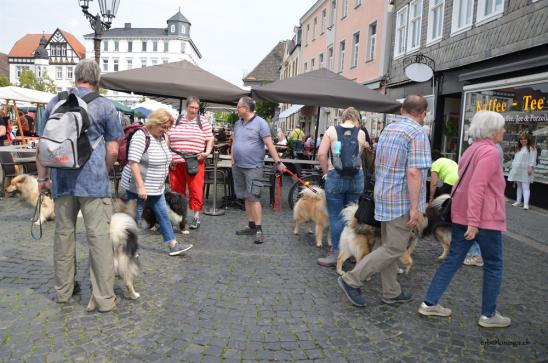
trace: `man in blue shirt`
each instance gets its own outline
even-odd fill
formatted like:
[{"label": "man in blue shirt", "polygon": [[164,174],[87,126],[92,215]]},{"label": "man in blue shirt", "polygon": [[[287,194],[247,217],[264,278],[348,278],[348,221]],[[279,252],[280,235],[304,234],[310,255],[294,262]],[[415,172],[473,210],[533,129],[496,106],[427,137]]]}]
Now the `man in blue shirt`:
[{"label": "man in blue shirt", "polygon": [[234,126],[233,142],[231,154],[233,163],[232,170],[236,196],[240,199],[245,199],[245,209],[248,222],[248,227],[235,233],[239,235],[255,235],[255,244],[260,244],[264,242],[262,228],[262,208],[260,202],[265,151],[265,144],[280,173],[286,172],[286,168],[278,155],[273,143],[268,123],[254,113],[255,103],[251,97],[243,97],[238,101],[237,111],[240,118]]},{"label": "man in blue shirt", "polygon": [[[88,240],[90,261],[90,276],[92,292],[87,311],[92,311],[96,308],[101,312],[108,312],[115,308],[113,252],[109,234],[109,225],[112,212],[111,191],[109,172],[117,158],[118,150],[118,141],[124,134],[116,110],[108,99],[100,97],[88,103],[88,113],[90,120],[88,135],[91,144],[96,146],[87,162],[79,169],[48,169],[40,165],[37,152],[37,160],[39,190],[50,190],[55,201],[55,217],[56,221],[54,241],[54,262],[56,301],[60,303],[69,302],[74,291],[75,259],[76,246],[75,239],[75,229],[78,212],[82,212]],[[100,72],[98,65],[93,60],[83,60],[75,68],[76,89],[70,91],[82,97],[89,93],[98,91]],[[57,95],[48,104],[44,117],[46,121],[59,100]],[[42,136],[43,128],[38,132]]]}]

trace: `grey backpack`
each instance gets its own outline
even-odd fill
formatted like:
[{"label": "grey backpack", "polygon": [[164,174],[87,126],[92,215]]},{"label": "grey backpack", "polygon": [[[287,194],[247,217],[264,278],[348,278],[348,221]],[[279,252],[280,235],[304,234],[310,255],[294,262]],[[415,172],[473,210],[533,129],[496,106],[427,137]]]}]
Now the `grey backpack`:
[{"label": "grey backpack", "polygon": [[81,98],[73,93],[62,92],[58,96],[59,100],[52,110],[50,115],[46,122],[44,130],[38,144],[39,154],[39,161],[44,167],[68,169],[80,169],[89,159],[94,149],[102,139],[101,135],[92,146],[87,134],[89,126],[92,122],[88,114],[88,104],[100,96],[97,93],[93,92],[87,94]]}]

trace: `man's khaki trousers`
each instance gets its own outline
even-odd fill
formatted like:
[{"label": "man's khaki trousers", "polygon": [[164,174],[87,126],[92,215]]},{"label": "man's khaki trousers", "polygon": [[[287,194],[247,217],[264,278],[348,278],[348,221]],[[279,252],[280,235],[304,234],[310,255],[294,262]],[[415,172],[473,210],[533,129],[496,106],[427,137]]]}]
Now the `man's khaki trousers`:
[{"label": "man's khaki trousers", "polygon": [[55,213],[54,260],[55,282],[56,297],[58,302],[67,302],[72,295],[74,286],[76,242],[75,238],[77,217],[79,211],[81,210],[86,230],[89,249],[90,273],[90,279],[92,287],[92,294],[100,311],[109,311],[115,306],[115,296],[113,288],[114,278],[113,252],[109,234],[110,220],[112,213],[112,203],[110,198],[97,198],[64,196],[55,199]]},{"label": "man's khaki trousers", "polygon": [[382,245],[374,250],[357,264],[352,271],[345,273],[342,278],[348,284],[353,287],[358,288],[362,286],[363,282],[375,273],[380,273],[383,295],[383,297],[389,299],[397,297],[401,294],[401,288],[397,280],[398,261],[407,248],[411,235],[411,231],[406,225],[409,219],[409,213],[393,220],[381,223],[381,231]]}]

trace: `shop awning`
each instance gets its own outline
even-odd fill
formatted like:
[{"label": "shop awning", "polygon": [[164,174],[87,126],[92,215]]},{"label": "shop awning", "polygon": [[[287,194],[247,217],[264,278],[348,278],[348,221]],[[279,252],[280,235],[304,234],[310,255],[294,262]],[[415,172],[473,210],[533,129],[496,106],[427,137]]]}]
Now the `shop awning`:
[{"label": "shop awning", "polygon": [[292,115],[300,111],[304,106],[305,105],[300,105],[296,104],[298,105],[293,105],[291,106],[287,109],[279,114],[279,119],[290,117]]}]

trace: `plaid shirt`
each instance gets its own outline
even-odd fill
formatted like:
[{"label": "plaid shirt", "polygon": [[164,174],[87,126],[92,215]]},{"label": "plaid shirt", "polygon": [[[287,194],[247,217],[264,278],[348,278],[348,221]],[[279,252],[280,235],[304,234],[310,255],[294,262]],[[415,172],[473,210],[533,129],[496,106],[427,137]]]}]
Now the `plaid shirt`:
[{"label": "plaid shirt", "polygon": [[431,165],[431,153],[429,140],[421,126],[413,120],[404,116],[398,116],[397,121],[387,126],[380,136],[376,151],[375,170],[375,218],[379,221],[390,221],[408,213],[410,209],[410,203],[408,191],[407,170],[413,167],[421,170],[422,179],[419,201],[419,210],[424,213],[426,200],[426,182],[427,173]]}]

